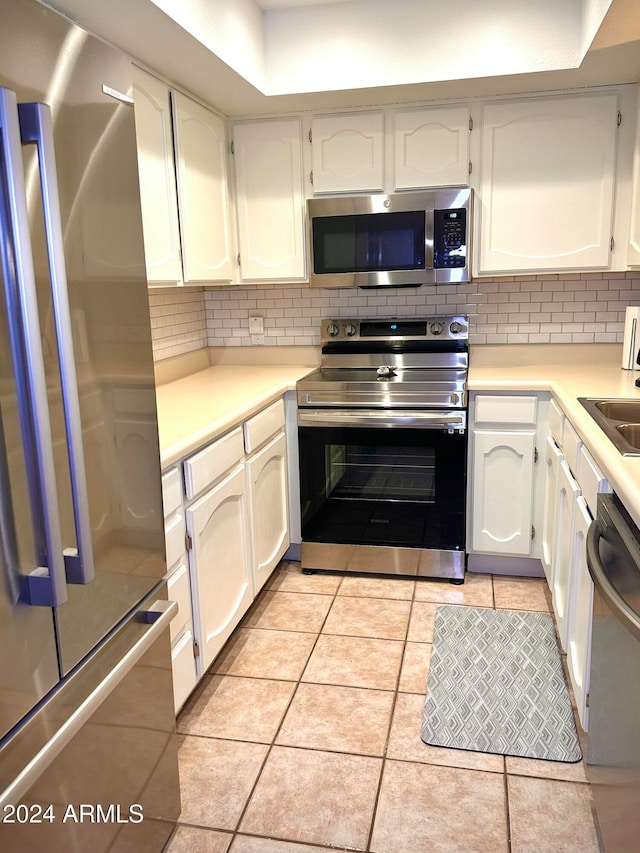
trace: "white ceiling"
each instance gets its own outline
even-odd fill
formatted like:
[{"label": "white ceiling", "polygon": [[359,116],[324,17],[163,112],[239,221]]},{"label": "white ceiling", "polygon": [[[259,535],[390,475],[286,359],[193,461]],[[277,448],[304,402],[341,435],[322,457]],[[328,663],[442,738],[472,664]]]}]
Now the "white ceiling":
[{"label": "white ceiling", "polygon": [[134,58],[231,116],[482,96],[640,81],[640,2],[634,0],[446,0],[262,0],[108,0],[46,0],[83,25],[130,53]]}]

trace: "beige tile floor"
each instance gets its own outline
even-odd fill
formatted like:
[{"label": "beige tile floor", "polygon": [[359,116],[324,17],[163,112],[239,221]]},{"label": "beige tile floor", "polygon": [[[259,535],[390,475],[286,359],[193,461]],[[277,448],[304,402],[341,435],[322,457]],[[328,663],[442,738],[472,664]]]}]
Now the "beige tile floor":
[{"label": "beige tile floor", "polygon": [[297,563],[282,563],[177,719],[183,812],[167,851],[180,853],[317,853],[330,849],[394,853],[533,851],[537,853],[590,853],[599,849],[592,816],[591,794],[582,762],[574,765],[431,747],[419,740],[436,606],[441,602],[482,607],[550,611],[549,594],[544,580],[469,574],[461,587],[442,582],[321,574],[303,576]]}]

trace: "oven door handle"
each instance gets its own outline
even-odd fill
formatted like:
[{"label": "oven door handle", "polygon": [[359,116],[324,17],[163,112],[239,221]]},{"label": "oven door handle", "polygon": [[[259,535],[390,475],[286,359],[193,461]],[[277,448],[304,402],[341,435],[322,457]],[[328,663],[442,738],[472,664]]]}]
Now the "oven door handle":
[{"label": "oven door handle", "polygon": [[316,410],[298,409],[298,425],[314,427],[363,427],[368,428],[397,427],[464,432],[466,428],[466,411],[411,411],[393,410]]}]

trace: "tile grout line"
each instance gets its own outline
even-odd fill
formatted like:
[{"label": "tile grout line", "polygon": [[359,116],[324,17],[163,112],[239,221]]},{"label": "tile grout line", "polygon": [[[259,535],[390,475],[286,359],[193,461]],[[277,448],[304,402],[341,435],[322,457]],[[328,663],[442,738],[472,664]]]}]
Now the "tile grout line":
[{"label": "tile grout line", "polygon": [[272,752],[286,716],[290,709],[299,687],[302,682],[302,678],[312,654],[317,644],[329,613],[337,596],[342,582],[341,578],[332,597],[332,602],[327,611],[305,663],[296,682],[289,701],[282,715],[279,723],[274,733],[258,773],[245,802],[233,832],[232,845],[239,832],[241,824],[245,817],[250,803],[254,795],[263,773],[267,762]]}]

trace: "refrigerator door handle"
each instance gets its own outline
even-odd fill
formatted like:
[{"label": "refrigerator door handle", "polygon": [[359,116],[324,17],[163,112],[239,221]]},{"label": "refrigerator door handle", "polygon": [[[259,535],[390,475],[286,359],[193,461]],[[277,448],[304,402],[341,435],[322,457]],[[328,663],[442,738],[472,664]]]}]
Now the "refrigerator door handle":
[{"label": "refrigerator door handle", "polygon": [[167,627],[178,611],[178,605],[175,601],[157,600],[148,611],[142,611],[137,614],[137,621],[149,624],[149,627],[100,683],[68,718],[5,790],[0,793],[0,810],[6,805],[17,804],[61,752],[154,643]]},{"label": "refrigerator door handle", "polygon": [[65,549],[64,554],[67,582],[77,584],[88,584],[94,579],[94,568],[87,482],[79,398],[73,343],[73,334],[68,293],[51,112],[49,105],[41,103],[20,103],[18,107],[22,144],[36,144],[37,148],[54,317],[69,460],[77,549]]},{"label": "refrigerator door handle", "polygon": [[9,235],[11,256],[5,275],[9,330],[16,374],[20,419],[27,452],[27,477],[39,566],[23,578],[22,598],[28,605],[57,606],[67,601],[67,591],[46,381],[23,166],[17,100],[14,91],[0,87],[0,134],[2,138],[2,155],[0,165],[4,170]]}]

